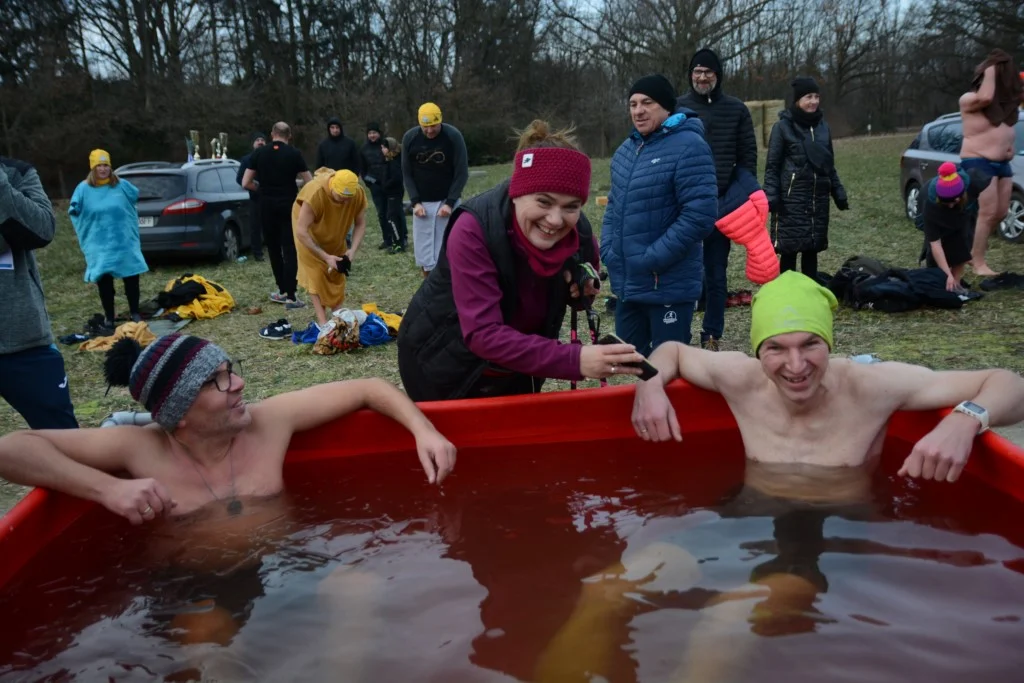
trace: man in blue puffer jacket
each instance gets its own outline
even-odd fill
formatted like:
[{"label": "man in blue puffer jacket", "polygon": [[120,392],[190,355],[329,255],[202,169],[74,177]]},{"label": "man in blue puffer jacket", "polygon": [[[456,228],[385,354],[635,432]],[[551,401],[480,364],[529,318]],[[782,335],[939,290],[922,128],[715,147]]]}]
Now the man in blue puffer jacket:
[{"label": "man in blue puffer jacket", "polygon": [[602,229],[600,252],[618,301],[615,310],[617,334],[646,356],[662,342],[672,340],[690,344],[693,312],[703,284],[703,240],[714,230],[718,212],[718,195],[714,161],[701,121],[691,110],[676,110],[676,91],[665,77],[656,73],[637,80],[629,91],[629,108],[634,130],[618,149],[611,162],[611,189]]}]

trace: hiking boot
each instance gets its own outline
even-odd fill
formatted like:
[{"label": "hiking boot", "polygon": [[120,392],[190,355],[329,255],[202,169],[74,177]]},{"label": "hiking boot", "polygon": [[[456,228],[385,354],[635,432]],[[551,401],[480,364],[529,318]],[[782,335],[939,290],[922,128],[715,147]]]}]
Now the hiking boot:
[{"label": "hiking boot", "polygon": [[277,321],[269,324],[259,331],[259,336],[268,340],[281,340],[289,338],[292,332],[292,328],[286,319],[280,319]]},{"label": "hiking boot", "polygon": [[720,351],[720,340],[709,335],[702,333],[701,336],[701,348],[705,350],[716,352]]}]

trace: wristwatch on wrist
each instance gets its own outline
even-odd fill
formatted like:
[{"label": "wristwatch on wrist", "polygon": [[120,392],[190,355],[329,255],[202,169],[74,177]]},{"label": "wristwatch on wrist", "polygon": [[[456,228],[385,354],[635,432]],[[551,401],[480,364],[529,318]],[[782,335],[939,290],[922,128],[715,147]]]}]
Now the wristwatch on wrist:
[{"label": "wristwatch on wrist", "polygon": [[977,404],[970,401],[964,401],[955,407],[953,411],[965,414],[977,419],[980,423],[980,427],[978,434],[982,433],[989,429],[989,414],[987,410]]}]

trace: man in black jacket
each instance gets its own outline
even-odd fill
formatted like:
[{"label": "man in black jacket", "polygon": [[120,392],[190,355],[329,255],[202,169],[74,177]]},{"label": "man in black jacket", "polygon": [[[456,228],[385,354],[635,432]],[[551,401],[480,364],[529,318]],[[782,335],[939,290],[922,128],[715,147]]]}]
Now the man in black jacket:
[{"label": "man in black jacket", "polygon": [[337,117],[333,117],[328,120],[328,137],[321,141],[318,145],[314,170],[324,167],[337,171],[342,170],[350,170],[357,175],[361,173],[359,156],[356,144],[352,139],[344,135],[342,123]]},{"label": "man in black jacket", "polygon": [[[677,100],[679,105],[697,112],[705,128],[705,136],[714,156],[719,196],[723,195],[729,187],[735,167],[746,168],[753,176],[757,176],[757,143],[749,110],[741,99],[725,94],[722,89],[723,74],[720,59],[713,50],[705,48],[697,51],[690,63],[689,72],[691,89]],[[704,241],[704,316],[701,335],[701,344],[703,348],[717,351],[724,331],[724,315],[727,293],[727,267],[731,241],[716,229]]]},{"label": "man in black jacket", "polygon": [[367,123],[366,140],[359,150],[363,181],[369,189],[377,214],[381,228],[383,241],[379,249],[389,249],[393,247],[393,237],[392,232],[386,221],[386,200],[383,184],[386,168],[386,163],[381,126],[375,122]]}]

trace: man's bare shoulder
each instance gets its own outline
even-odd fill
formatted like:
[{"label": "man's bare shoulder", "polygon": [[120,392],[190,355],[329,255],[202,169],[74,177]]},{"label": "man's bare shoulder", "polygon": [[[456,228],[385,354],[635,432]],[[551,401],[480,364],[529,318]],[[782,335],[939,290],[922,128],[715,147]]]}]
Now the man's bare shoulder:
[{"label": "man's bare shoulder", "polygon": [[887,399],[886,403],[891,401],[898,402],[903,399],[907,388],[924,375],[934,373],[926,367],[901,362],[887,361],[867,364],[855,362],[849,359],[843,358],[831,361],[831,366],[845,378],[849,393],[858,399]]},{"label": "man's bare shoulder", "polygon": [[744,390],[756,385],[765,379],[764,373],[759,361],[742,352],[719,352],[711,355],[712,357],[708,359],[715,382],[723,393],[729,391]]}]

